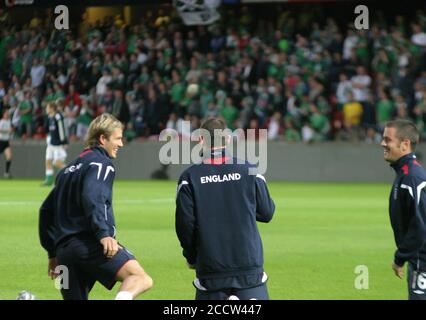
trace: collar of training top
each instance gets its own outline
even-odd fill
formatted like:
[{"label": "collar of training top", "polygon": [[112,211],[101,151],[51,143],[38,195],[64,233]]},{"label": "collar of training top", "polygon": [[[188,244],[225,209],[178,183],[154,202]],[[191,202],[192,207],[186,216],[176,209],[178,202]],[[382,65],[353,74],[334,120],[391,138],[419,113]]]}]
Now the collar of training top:
[{"label": "collar of training top", "polygon": [[413,152],[403,156],[393,163],[390,164],[390,166],[397,170],[401,169],[404,166],[402,165],[408,164],[410,160],[416,159],[416,155],[415,156],[414,152]]},{"label": "collar of training top", "polygon": [[205,151],[203,150],[202,154],[203,158],[214,158],[223,157],[229,155],[229,154],[227,151],[226,147],[220,147],[222,148],[209,149],[211,150]]},{"label": "collar of training top", "polygon": [[91,150],[98,151],[102,154],[108,157],[109,158],[111,158],[106,150],[102,147],[98,145],[99,146],[97,146],[93,148],[91,148],[93,149]]},{"label": "collar of training top", "polygon": [[212,149],[203,153],[202,157],[205,164],[221,164],[225,162],[231,158],[228,151],[227,151],[226,147],[221,147],[223,148]]}]

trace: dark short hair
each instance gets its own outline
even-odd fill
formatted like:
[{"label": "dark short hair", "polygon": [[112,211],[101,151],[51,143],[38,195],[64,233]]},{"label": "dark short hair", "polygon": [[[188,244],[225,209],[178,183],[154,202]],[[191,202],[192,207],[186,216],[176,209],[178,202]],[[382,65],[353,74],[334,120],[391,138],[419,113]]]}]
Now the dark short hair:
[{"label": "dark short hair", "polygon": [[396,119],[398,120],[394,120],[386,122],[385,127],[390,128],[395,128],[396,130],[396,134],[397,138],[401,141],[407,139],[410,141],[411,145],[411,150],[414,151],[419,141],[419,134],[418,130],[416,126],[412,121],[400,119]]},{"label": "dark short hair", "polygon": [[[202,129],[206,130],[209,134],[209,139],[202,134],[203,137],[207,147],[215,147],[224,146],[226,143],[226,136],[222,134],[221,136],[217,136],[217,131],[215,136],[215,129],[216,130],[221,130],[223,134],[223,132],[227,127],[225,121],[220,118],[214,117],[206,120],[201,124],[200,129]],[[215,142],[215,137],[216,135],[216,140]]]}]

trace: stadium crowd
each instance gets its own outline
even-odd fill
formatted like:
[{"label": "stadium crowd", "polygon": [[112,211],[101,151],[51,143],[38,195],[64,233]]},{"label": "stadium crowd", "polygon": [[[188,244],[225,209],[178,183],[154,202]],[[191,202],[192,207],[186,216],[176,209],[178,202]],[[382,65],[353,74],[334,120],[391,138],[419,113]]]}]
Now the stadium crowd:
[{"label": "stadium crowd", "polygon": [[[184,136],[189,136],[181,122],[185,120],[191,121],[191,130],[198,128],[202,120],[211,116],[222,116],[230,128],[268,128],[268,139],[306,142],[334,140],[378,142],[384,123],[393,118],[411,118],[419,125],[422,135],[426,135],[426,14],[422,11],[417,11],[414,19],[399,15],[390,19],[375,20],[368,30],[354,30],[350,25],[340,26],[334,18],[319,19],[315,14],[293,15],[291,11],[281,11],[268,23],[259,23],[250,7],[242,7],[238,14],[232,9],[223,9],[221,22],[210,26],[186,27],[174,13],[145,16],[138,25],[125,25],[121,17],[109,17],[92,25],[83,19],[79,25],[69,31],[56,31],[49,19],[44,20],[36,16],[25,26],[15,26],[5,11],[0,11],[0,108],[10,113],[16,138],[45,138],[45,104],[50,101],[57,101],[65,116],[65,124],[71,140],[83,139],[91,119],[106,111],[114,115],[126,124],[125,136],[128,140],[155,137],[164,128],[174,128]],[[188,94],[187,88],[192,82],[199,85],[199,93],[194,95]]]}]

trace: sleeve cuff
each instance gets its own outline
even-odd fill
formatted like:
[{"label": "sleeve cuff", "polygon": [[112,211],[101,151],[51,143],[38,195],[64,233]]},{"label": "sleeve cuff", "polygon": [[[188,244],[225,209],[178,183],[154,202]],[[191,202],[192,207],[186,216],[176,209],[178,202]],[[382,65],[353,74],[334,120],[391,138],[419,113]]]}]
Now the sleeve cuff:
[{"label": "sleeve cuff", "polygon": [[404,265],[405,261],[404,259],[398,258],[395,254],[394,262],[395,264],[401,267]]},{"label": "sleeve cuff", "polygon": [[186,259],[188,264],[193,265],[195,265],[196,261],[196,258],[189,255],[188,254],[185,250],[183,253],[183,254]]},{"label": "sleeve cuff", "polygon": [[102,238],[109,237],[110,237],[109,232],[104,230],[100,230],[102,231],[98,231],[95,235],[95,236],[99,242]]}]

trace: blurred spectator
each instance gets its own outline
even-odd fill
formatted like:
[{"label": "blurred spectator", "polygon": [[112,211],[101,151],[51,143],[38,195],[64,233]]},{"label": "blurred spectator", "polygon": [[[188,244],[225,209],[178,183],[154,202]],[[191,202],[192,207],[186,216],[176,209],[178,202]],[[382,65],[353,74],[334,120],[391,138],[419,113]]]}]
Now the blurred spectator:
[{"label": "blurred spectator", "polygon": [[275,112],[273,116],[271,118],[267,128],[268,130],[268,140],[276,140],[282,135],[283,131],[283,124],[282,117],[281,113],[277,112]]},{"label": "blurred spectator", "polygon": [[30,73],[31,75],[31,81],[32,85],[34,88],[38,88],[42,85],[46,71],[46,67],[42,64],[38,58],[34,58],[31,69]]},{"label": "blurred spectator", "polygon": [[104,67],[103,72],[102,70],[102,75],[99,79],[96,86],[96,94],[101,97],[105,94],[107,90],[107,86],[109,85],[112,80],[112,75],[111,77],[110,71],[108,67]]},{"label": "blurred spectator", "polygon": [[4,81],[0,80],[0,100],[4,99],[3,98],[6,94],[6,90]]},{"label": "blurred spectator", "polygon": [[426,48],[426,34],[422,29],[422,27],[418,24],[416,23],[412,25],[413,33],[411,37],[411,42],[416,45],[422,48]]},{"label": "blurred spectator", "polygon": [[374,94],[370,93],[366,102],[363,103],[362,108],[363,108],[362,113],[361,123],[362,127],[366,130],[365,134],[367,134],[368,129],[370,132],[371,130],[376,131],[377,129],[376,110],[375,99]]},{"label": "blurred spectator", "polygon": [[114,96],[110,113],[116,117],[118,119],[125,124],[130,121],[129,120],[129,110],[126,101],[123,96],[123,92],[121,90],[117,89],[114,92]]},{"label": "blurred spectator", "polygon": [[221,110],[220,112],[220,116],[222,116],[227,124],[227,127],[231,129],[232,130],[234,130],[234,123],[236,119],[237,121],[238,115],[238,111],[233,104],[233,102],[232,98],[228,97],[226,100],[225,104]]},{"label": "blurred spectator", "polygon": [[75,85],[71,84],[68,87],[68,93],[66,97],[65,98],[65,105],[69,105],[71,104],[75,106],[81,106],[81,102],[80,95],[76,90]]},{"label": "blurred spectator", "polygon": [[394,112],[394,106],[393,102],[389,99],[388,94],[384,91],[386,90],[381,90],[379,94],[379,99],[376,106],[377,117],[377,121],[379,126],[380,131],[384,129],[384,127],[385,123],[393,118]]},{"label": "blurred spectator", "polygon": [[348,96],[348,102],[344,104],[343,109],[343,113],[344,127],[348,134],[350,140],[357,140],[359,137],[359,131],[358,131],[363,111],[363,107],[360,102],[356,101],[353,94],[351,92]]},{"label": "blurred spectator", "polygon": [[31,93],[30,91],[26,91],[23,98],[20,102],[18,106],[19,114],[19,126],[18,130],[20,135],[25,138],[31,138],[32,136],[32,117],[33,107],[31,101]]},{"label": "blurred spectator", "polygon": [[88,98],[86,97],[85,97],[81,100],[82,102],[81,106],[77,120],[76,135],[78,139],[84,140],[88,129],[90,124],[93,119],[93,111],[89,104]]},{"label": "blurred spectator", "polygon": [[298,142],[302,140],[301,136],[298,130],[295,129],[293,124],[292,121],[288,120],[285,123],[286,128],[285,131],[284,137],[285,141],[292,142]]},{"label": "blurred spectator", "polygon": [[358,66],[356,70],[356,75],[351,78],[351,83],[353,88],[352,90],[353,94],[353,98],[355,101],[362,102],[366,101],[367,99],[370,87],[372,81],[370,76],[368,75],[364,66]]},{"label": "blurred spectator", "polygon": [[305,122],[303,125],[302,130],[302,141],[305,143],[309,143],[314,141],[315,137],[315,132],[309,122]]},{"label": "blurred spectator", "polygon": [[327,116],[319,111],[318,107],[313,103],[310,106],[310,113],[309,122],[312,128],[315,132],[315,137],[316,141],[322,141],[327,139],[330,128],[329,120]]},{"label": "blurred spectator", "polygon": [[351,81],[349,81],[347,76],[344,72],[339,75],[339,82],[337,86],[336,95],[339,108],[340,109],[342,109],[344,104],[348,102],[348,97],[349,93],[352,93],[352,85]]},{"label": "blurred spectator", "polygon": [[75,140],[76,138],[77,120],[80,108],[80,106],[74,103],[75,99],[71,99],[67,102],[69,103],[64,102],[64,124],[66,128],[67,135],[69,138],[69,140]]}]

